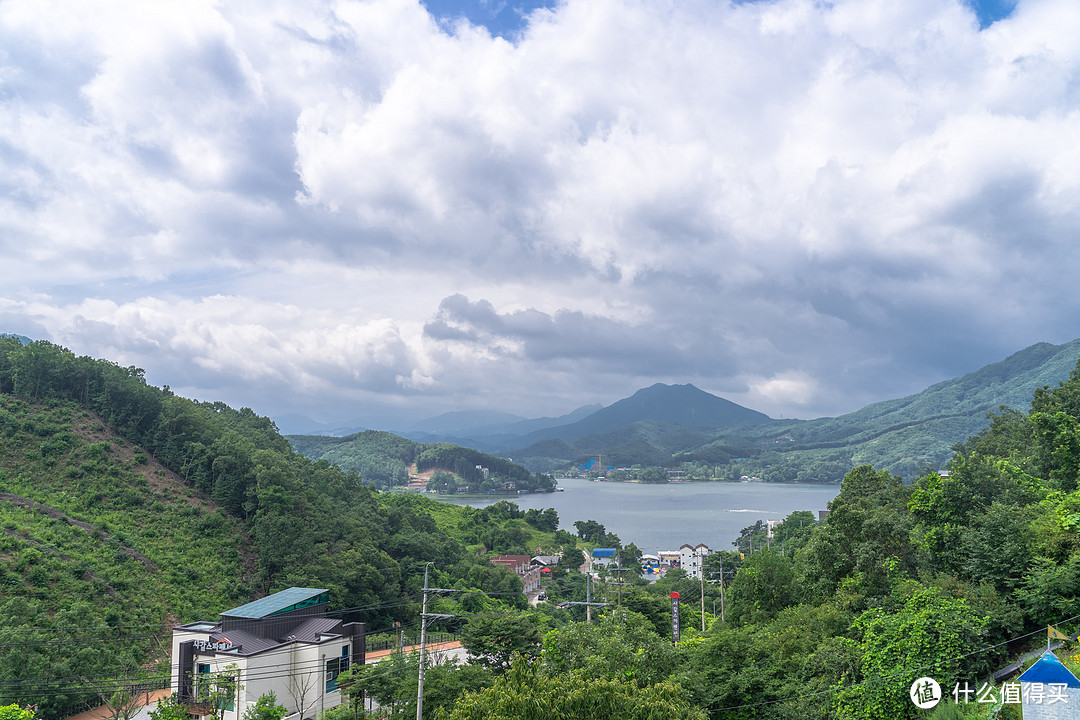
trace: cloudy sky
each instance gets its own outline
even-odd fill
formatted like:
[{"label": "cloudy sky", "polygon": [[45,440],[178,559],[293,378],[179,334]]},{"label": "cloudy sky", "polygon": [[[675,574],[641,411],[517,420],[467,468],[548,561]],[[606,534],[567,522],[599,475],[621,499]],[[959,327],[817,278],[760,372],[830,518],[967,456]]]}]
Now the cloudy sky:
[{"label": "cloudy sky", "polygon": [[221,400],[279,418],[292,412],[330,423],[356,420],[381,428],[455,409],[493,408],[527,416],[560,415],[588,402],[610,403],[654,382],[689,383],[776,417],[836,415],[976,369],[1038,341],[1062,343],[1080,336],[1077,230],[1080,226],[1080,4],[1073,0],[1008,0],[974,5],[958,0],[783,0],[737,3],[715,0],[567,0],[555,3],[484,0],[185,0],[178,2],[0,0],[0,330],[58,342],[78,353],[145,367],[150,381],[196,399]]}]

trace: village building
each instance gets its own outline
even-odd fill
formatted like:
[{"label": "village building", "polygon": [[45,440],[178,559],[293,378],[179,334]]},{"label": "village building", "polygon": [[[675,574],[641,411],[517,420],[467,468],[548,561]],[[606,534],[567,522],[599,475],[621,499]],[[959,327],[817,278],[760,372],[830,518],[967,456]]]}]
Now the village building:
[{"label": "village building", "polygon": [[594,548],[591,553],[588,559],[588,571],[591,572],[606,568],[616,563],[616,548]]},{"label": "village building", "polygon": [[685,544],[680,547],[679,567],[686,571],[688,576],[697,579],[701,579],[703,570],[703,559],[712,553],[708,545],[700,544],[693,546]]},{"label": "village building", "polygon": [[661,568],[669,568],[678,567],[679,563],[680,555],[679,551],[671,550],[658,551],[657,555]]},{"label": "village building", "polygon": [[294,587],[221,613],[218,620],[188,623],[174,628],[172,642],[171,693],[197,717],[214,714],[215,704],[224,709],[222,720],[238,720],[265,693],[273,691],[281,704],[300,720],[306,720],[342,703],[336,679],[353,662],[364,663],[365,653],[364,623],[344,623],[327,615],[329,590]]},{"label": "village building", "polygon": [[523,587],[523,592],[527,595],[539,589],[541,577],[539,566],[534,565],[530,555],[500,555],[491,559],[492,563],[504,566],[514,572],[522,579]]}]

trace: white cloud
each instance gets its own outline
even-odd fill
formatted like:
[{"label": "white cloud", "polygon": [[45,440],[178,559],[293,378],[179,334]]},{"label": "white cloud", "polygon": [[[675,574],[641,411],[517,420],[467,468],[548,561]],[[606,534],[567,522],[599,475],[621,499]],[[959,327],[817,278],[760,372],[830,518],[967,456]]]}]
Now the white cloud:
[{"label": "white cloud", "polygon": [[[1072,0],[1023,0],[1012,17],[982,31],[964,3],[935,0],[741,3],[571,0],[535,13],[516,45],[463,23],[443,28],[414,0],[153,4],[94,2],[71,5],[9,0],[0,6],[0,252],[4,264],[3,315],[91,353],[143,364],[158,381],[242,399],[266,392],[330,412],[345,384],[355,402],[492,404],[518,412],[558,412],[586,402],[612,400],[654,380],[700,382],[791,413],[838,412],[972,369],[1034,341],[1069,341],[1078,306],[1065,273],[1077,260],[1080,106],[1075,80],[1080,62],[1080,10]],[[927,354],[926,343],[962,349]]]}]

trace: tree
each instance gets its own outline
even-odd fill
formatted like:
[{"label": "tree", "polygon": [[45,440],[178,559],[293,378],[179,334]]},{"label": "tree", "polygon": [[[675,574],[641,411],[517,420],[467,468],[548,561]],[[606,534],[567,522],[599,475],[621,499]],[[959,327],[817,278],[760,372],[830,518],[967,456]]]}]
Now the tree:
[{"label": "tree", "polygon": [[236,698],[242,687],[238,682],[239,674],[238,666],[234,663],[230,663],[218,671],[205,676],[201,676],[196,688],[196,697],[198,702],[208,707],[214,717],[218,720],[222,720],[225,711],[235,707]]},{"label": "tree", "polygon": [[449,720],[569,720],[579,718],[594,720],[705,720],[705,713],[688,702],[682,689],[675,683],[668,681],[642,688],[620,679],[589,679],[574,675],[553,677],[543,672],[541,663],[530,663],[521,656],[515,658],[508,673],[496,679],[493,686],[480,692],[470,693],[460,700],[449,714]]},{"label": "tree", "polygon": [[648,467],[639,474],[638,479],[640,483],[657,484],[669,483],[668,473],[665,469],[657,467]]},{"label": "tree", "polygon": [[910,684],[929,668],[933,668],[933,677],[945,688],[973,674],[980,677],[983,667],[973,670],[968,655],[982,644],[986,619],[976,616],[965,599],[950,598],[936,588],[924,587],[912,581],[897,589],[892,599],[904,605],[892,614],[881,607],[867,610],[854,623],[861,635],[862,681],[838,692],[835,696],[837,716],[842,719],[851,718],[888,720],[912,716],[913,707],[907,695]]},{"label": "tree", "polygon": [[558,529],[559,519],[557,511],[552,508],[541,510],[533,508],[526,511],[524,518],[527,523],[537,529],[546,532],[556,532]]},{"label": "tree", "polygon": [[301,718],[307,718],[307,710],[314,707],[318,697],[318,686],[319,677],[316,671],[305,672],[295,671],[289,674],[288,691]]},{"label": "tree", "polygon": [[641,564],[642,552],[633,542],[618,550],[616,555],[617,561],[620,567],[630,569],[636,569],[639,576],[641,572]]},{"label": "tree", "polygon": [[[394,653],[388,658],[374,665],[355,665],[338,678],[342,692],[356,702],[363,696],[372,700],[380,707],[380,711],[392,718],[415,718],[419,662],[418,654]],[[425,670],[424,699],[424,718],[441,717],[464,693],[478,691],[490,686],[495,677],[489,669],[477,665],[459,664],[456,658],[428,665]],[[351,712],[343,717],[350,720],[353,716]],[[432,663],[429,655],[427,662]]]},{"label": "tree", "polygon": [[149,704],[152,692],[157,680],[162,679],[157,674],[147,672],[138,674],[127,682],[113,685],[106,685],[97,691],[98,697],[113,720],[129,720],[138,713],[141,708]]},{"label": "tree", "polygon": [[781,610],[795,602],[797,598],[797,589],[792,562],[775,550],[764,550],[749,557],[739,569],[731,586],[728,617],[744,622],[758,622],[772,618]]},{"label": "tree", "polygon": [[[577,622],[550,632],[544,637],[544,648],[541,659],[546,673],[553,676],[575,675],[587,679],[607,678],[629,680],[643,687],[664,681],[677,671],[681,652],[666,638],[658,634],[652,622],[642,614],[630,611],[606,612],[594,623]],[[666,629],[670,632],[670,610],[666,619]]]},{"label": "tree", "polygon": [[255,705],[246,709],[243,715],[243,720],[282,720],[288,713],[287,707],[279,705],[275,693],[271,691],[260,696],[257,700]]},{"label": "tree", "polygon": [[158,701],[149,713],[150,720],[190,720],[191,716],[186,706],[179,703],[175,696],[170,696]]},{"label": "tree", "polygon": [[477,617],[470,619],[461,634],[461,642],[468,652],[470,660],[500,672],[510,667],[512,657],[517,654],[532,658],[539,654],[542,635],[539,626],[527,615],[509,614],[495,617]]},{"label": "tree", "polygon": [[33,720],[35,714],[33,710],[29,708],[23,708],[16,704],[11,704],[4,706],[0,706],[0,720]]},{"label": "tree", "polygon": [[600,544],[606,535],[606,528],[599,522],[592,520],[585,520],[583,521],[575,521],[574,526],[577,530],[578,536],[589,543]]}]

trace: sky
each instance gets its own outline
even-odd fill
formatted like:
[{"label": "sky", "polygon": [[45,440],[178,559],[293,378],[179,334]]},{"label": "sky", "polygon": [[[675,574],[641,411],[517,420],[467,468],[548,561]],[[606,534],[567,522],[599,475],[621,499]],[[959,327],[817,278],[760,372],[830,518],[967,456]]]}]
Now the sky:
[{"label": "sky", "polygon": [[1063,343],[1079,337],[1080,113],[1080,3],[1071,0],[969,3],[945,0],[780,0],[736,3],[707,0],[469,0],[244,0],[129,3],[0,0],[0,330],[59,343],[77,353],[146,368],[148,381],[199,400],[220,400],[267,415],[388,428],[451,410],[494,409],[528,417],[557,416],[589,403],[609,404],[655,382],[686,383],[779,418],[834,416],[974,370],[1037,342]]}]

